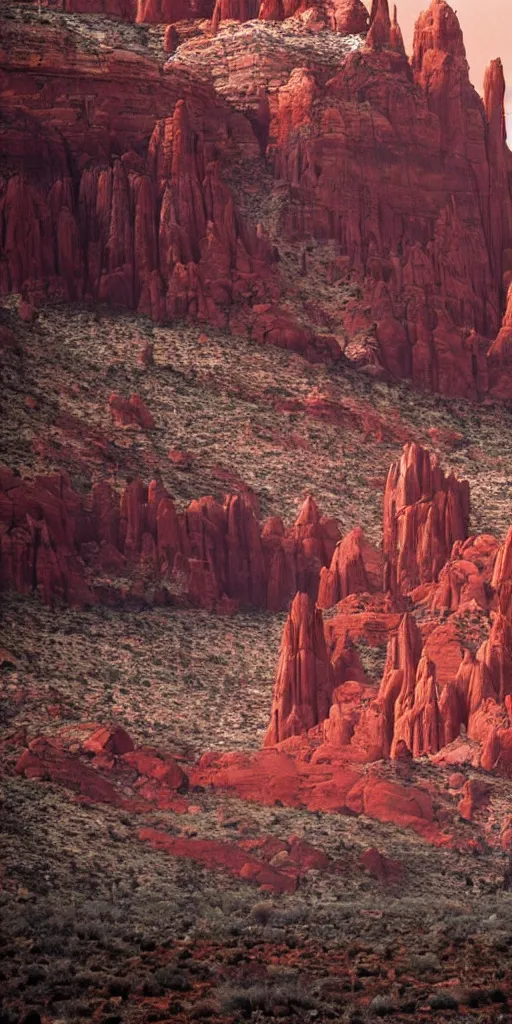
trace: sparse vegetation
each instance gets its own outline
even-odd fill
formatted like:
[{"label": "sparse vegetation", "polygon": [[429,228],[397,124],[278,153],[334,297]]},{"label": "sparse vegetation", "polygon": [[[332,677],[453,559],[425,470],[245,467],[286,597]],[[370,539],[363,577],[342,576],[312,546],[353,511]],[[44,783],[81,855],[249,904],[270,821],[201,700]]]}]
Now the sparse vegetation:
[{"label": "sparse vegetation", "polygon": [[[69,1024],[90,1019],[105,1024],[206,1021],[234,1024],[278,1019],[298,1024],[445,1019],[458,1024],[493,1024],[508,1014],[512,974],[512,875],[498,844],[501,825],[510,810],[510,783],[494,778],[488,829],[479,845],[431,847],[416,833],[367,818],[240,802],[223,791],[190,790],[185,809],[136,812],[83,799],[55,781],[25,779],[14,773],[18,756],[30,740],[85,721],[120,722],[137,742],[178,755],[189,765],[203,752],[259,748],[267,722],[284,615],[242,612],[230,618],[175,608],[49,609],[30,596],[3,595],[1,643],[11,652],[1,671],[0,703],[1,837],[0,1024]],[[436,448],[446,467],[469,479],[472,493],[471,530],[504,536],[511,520],[512,410],[505,406],[480,406],[417,393],[406,383],[377,381],[356,372],[347,360],[335,368],[309,364],[291,352],[262,346],[217,329],[180,322],[164,327],[130,313],[55,304],[42,307],[31,325],[17,317],[18,297],[1,298],[0,322],[14,332],[16,344],[3,350],[3,461],[24,475],[65,472],[82,495],[105,477],[119,490],[137,473],[146,481],[158,472],[181,510],[193,498],[251,487],[261,515],[293,520],[305,494],[312,491],[325,515],[337,517],[343,532],[362,524],[371,540],[379,543],[384,472],[408,439]],[[315,322],[310,305],[320,298],[327,320],[315,330],[335,334],[339,310],[361,293],[355,281],[327,284],[326,266],[336,253],[334,243],[307,242],[307,276],[298,276],[303,247],[281,237],[281,211],[294,200],[285,188],[276,196],[266,162],[256,156],[227,174],[239,208],[250,223],[262,222],[279,255],[286,307],[305,327]],[[331,869],[301,875],[296,892],[269,894],[240,878],[162,853],[139,840],[141,828],[160,829],[172,836],[238,843],[299,836],[330,855]],[[163,29],[50,10],[41,13],[94,54],[100,43],[161,57]],[[152,432],[116,429],[107,406],[110,392],[140,395],[157,422]],[[325,73],[347,48],[339,34],[315,33],[304,26],[290,50],[300,65],[316,47]],[[371,845],[406,867],[403,882],[390,888],[361,871],[359,857]],[[458,621],[458,639],[473,650],[487,634],[488,612],[472,613]],[[230,25],[212,40],[226,73],[230,38],[245,39],[246,28]],[[365,671],[379,680],[386,650],[358,644]],[[414,767],[415,781],[428,788],[443,770],[421,760]],[[280,45],[283,27],[258,23],[259,46]],[[10,12],[24,24],[39,17],[35,5],[9,3]],[[171,448],[191,453],[190,466],[180,469],[168,458]],[[355,356],[362,339],[337,336],[346,357]],[[140,367],[138,353],[151,340],[155,365]],[[454,805],[446,771],[440,811]],[[313,403],[319,396],[331,404],[323,419]],[[382,777],[395,779],[395,765],[385,764]]]}]

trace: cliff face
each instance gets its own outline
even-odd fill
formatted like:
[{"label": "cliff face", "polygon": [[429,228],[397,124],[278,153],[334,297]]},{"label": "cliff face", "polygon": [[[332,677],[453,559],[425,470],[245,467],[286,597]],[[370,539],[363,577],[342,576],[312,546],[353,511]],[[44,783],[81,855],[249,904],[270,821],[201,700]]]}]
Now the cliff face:
[{"label": "cliff face", "polygon": [[[174,53],[167,66],[134,44],[131,50],[99,41],[87,48],[75,26],[46,15],[42,23],[6,21],[2,31],[4,162],[0,201],[4,243],[0,271],[0,290],[22,292],[32,305],[49,298],[106,302],[140,311],[161,322],[189,316],[294,349],[313,359],[338,359],[341,351],[371,372],[411,378],[422,387],[474,398],[488,392],[507,398],[510,390],[507,295],[512,267],[512,206],[509,183],[512,159],[505,142],[502,64],[495,60],[486,75],[484,103],[470,85],[462,35],[455,14],[443,0],[435,0],[417,23],[411,64],[405,56],[399,27],[385,0],[373,7],[370,29],[362,3],[283,4],[279,8],[246,4],[191,4],[174,0],[99,0],[89,13],[135,24],[171,24]],[[346,282],[351,298],[339,304],[331,290],[327,308],[287,309],[287,284],[280,276],[275,238],[296,246],[310,238],[335,248],[323,266],[323,293]],[[275,180],[277,212],[264,226],[240,214],[226,179],[238,175],[237,193],[244,190],[243,162],[263,159]],[[66,0],[61,7],[76,19],[84,9],[79,0]],[[302,254],[298,271],[308,278],[308,259]],[[37,69],[29,55],[37,49]],[[232,19],[248,23],[237,30]]]},{"label": "cliff face", "polygon": [[510,198],[504,166],[505,147],[499,111],[501,93],[492,74],[486,82],[486,107],[470,85],[462,38],[456,17],[447,5],[436,1],[417,24],[412,68],[400,51],[392,48],[387,5],[380,5],[363,50],[349,56],[341,69],[323,88],[308,74],[281,89],[269,132],[275,172],[292,185],[296,199],[285,216],[285,229],[292,237],[310,232],[319,237],[334,238],[357,276],[366,301],[350,303],[343,320],[348,335],[363,331],[377,340],[377,360],[394,376],[412,377],[420,386],[473,397],[486,390],[486,347],[498,330],[503,305],[502,278],[505,253],[510,244]]}]

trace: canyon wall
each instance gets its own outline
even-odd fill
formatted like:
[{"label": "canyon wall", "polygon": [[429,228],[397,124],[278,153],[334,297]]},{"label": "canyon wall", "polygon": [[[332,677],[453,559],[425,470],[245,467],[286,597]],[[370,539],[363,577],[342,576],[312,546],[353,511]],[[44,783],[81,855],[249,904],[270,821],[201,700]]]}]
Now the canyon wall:
[{"label": "canyon wall", "polygon": [[[2,111],[4,154],[0,194],[1,229],[0,290],[20,292],[32,306],[49,299],[84,300],[132,308],[160,322],[189,317],[291,348],[312,359],[338,360],[342,351],[358,366],[450,395],[511,397],[508,291],[512,269],[512,157],[505,138],[503,71],[498,59],[488,69],[483,102],[470,84],[461,30],[455,14],[443,0],[435,0],[417,23],[412,60],[407,61],[396,17],[390,18],[387,0],[375,6],[369,30],[360,2],[289,5],[261,10],[261,20],[246,22],[239,45],[236,32],[222,37],[222,20],[257,18],[256,6],[223,3],[209,28],[210,7],[160,0],[99,0],[90,14],[181,26],[183,18],[196,19],[193,39],[175,33],[176,49],[167,65],[134,49],[95,43],[87,48],[76,30],[49,18],[20,25],[8,19],[2,24]],[[279,190],[288,189],[275,236],[298,246],[310,239],[335,245],[337,254],[326,266],[326,288],[348,284],[350,300],[317,311],[314,320],[332,325],[328,334],[287,306],[287,284],[280,274],[278,248],[264,226],[242,216],[226,178],[241,161],[259,161],[263,156]],[[330,63],[323,46],[354,31],[348,49],[334,49]],[[235,54],[225,73],[216,48],[219,37]],[[249,63],[251,84],[235,52],[238,44]],[[277,23],[287,26],[279,46],[270,34]],[[83,11],[79,0],[68,1],[63,10]],[[38,51],[37,69],[30,55]]]}]

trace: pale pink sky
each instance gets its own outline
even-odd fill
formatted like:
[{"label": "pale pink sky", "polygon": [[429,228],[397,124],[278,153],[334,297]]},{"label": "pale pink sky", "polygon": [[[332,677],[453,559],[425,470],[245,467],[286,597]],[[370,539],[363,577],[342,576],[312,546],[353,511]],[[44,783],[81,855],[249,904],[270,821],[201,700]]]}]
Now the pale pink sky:
[{"label": "pale pink sky", "polygon": [[[511,0],[453,0],[451,6],[456,10],[462,28],[474,86],[481,92],[485,67],[494,57],[501,57],[504,65],[508,89],[506,105],[508,120],[508,142],[512,149],[512,23]],[[407,51],[410,54],[414,23],[419,13],[429,6],[429,0],[397,0],[398,17],[404,36]],[[371,0],[367,0],[367,6],[371,6]]]}]

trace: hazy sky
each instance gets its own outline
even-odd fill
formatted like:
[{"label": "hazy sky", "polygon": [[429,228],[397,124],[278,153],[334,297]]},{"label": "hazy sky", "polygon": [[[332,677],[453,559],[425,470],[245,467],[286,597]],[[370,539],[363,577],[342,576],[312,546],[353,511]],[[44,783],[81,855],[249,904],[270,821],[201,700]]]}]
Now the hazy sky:
[{"label": "hazy sky", "polygon": [[[508,123],[508,144],[512,147],[512,0],[454,0],[451,4],[456,11],[463,31],[466,49],[470,65],[472,82],[478,90],[482,91],[484,71],[491,59],[501,56],[504,66],[508,89],[506,104]],[[429,0],[397,0],[398,19],[402,29],[408,54],[410,54],[414,23],[419,13],[429,6]],[[371,7],[371,0],[365,0],[367,6]]]}]

